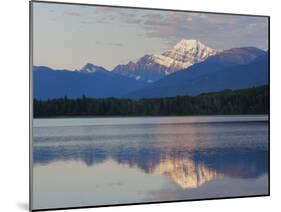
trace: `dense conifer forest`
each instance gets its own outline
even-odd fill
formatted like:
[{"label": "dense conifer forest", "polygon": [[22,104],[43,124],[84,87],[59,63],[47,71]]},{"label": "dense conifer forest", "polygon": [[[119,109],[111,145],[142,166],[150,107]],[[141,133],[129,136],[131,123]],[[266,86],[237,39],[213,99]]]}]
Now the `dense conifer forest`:
[{"label": "dense conifer forest", "polygon": [[77,99],[70,99],[66,97],[57,99],[47,100],[42,100],[34,99],[34,118],[55,117],[70,117],[103,116],[170,116],[193,115],[219,115],[258,114],[268,114],[269,110],[269,105],[268,86],[261,86],[252,88],[237,90],[227,90],[219,92],[201,94],[196,96],[181,96],[161,98],[153,98],[136,100],[124,98],[104,98],[100,99],[83,96]]}]

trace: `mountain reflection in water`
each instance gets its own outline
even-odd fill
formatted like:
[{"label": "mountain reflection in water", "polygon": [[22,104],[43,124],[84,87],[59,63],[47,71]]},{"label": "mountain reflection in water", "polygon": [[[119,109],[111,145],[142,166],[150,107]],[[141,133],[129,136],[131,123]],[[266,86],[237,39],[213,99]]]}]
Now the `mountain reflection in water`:
[{"label": "mountain reflection in water", "polygon": [[154,173],[163,174],[168,176],[179,186],[183,189],[194,188],[196,188],[213,179],[218,176],[218,173],[214,170],[208,167],[202,163],[197,164],[193,161],[190,159],[174,160],[170,159],[172,160],[167,160],[160,163],[151,171]]},{"label": "mountain reflection in water", "polygon": [[[134,126],[117,126],[117,131],[112,129],[99,129],[95,126],[80,127],[77,134],[73,135],[69,135],[70,129],[61,127],[62,135],[56,131],[51,132],[52,136],[34,136],[34,148],[33,157],[35,165],[46,165],[58,161],[82,161],[88,166],[94,166],[105,162],[112,159],[120,164],[125,164],[133,168],[137,168],[148,174],[155,174],[168,176],[174,182],[182,189],[190,189],[200,187],[206,183],[222,176],[226,176],[234,178],[257,178],[267,173],[268,168],[267,135],[267,130],[264,123],[252,123],[253,131],[249,125],[246,132],[242,123],[233,124],[215,124],[209,125],[203,124],[173,125],[153,126],[151,132],[146,126],[142,126],[141,132]],[[88,132],[87,136],[84,132]]]}]

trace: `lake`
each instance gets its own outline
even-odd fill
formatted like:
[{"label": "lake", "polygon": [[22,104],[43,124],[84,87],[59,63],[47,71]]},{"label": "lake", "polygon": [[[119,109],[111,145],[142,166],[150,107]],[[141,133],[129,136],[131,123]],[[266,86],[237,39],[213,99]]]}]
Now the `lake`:
[{"label": "lake", "polygon": [[33,119],[33,209],[91,206],[133,203],[197,199],[240,196],[263,195],[268,194],[268,116],[192,116],[188,117],[144,117],[122,118],[72,118],[50,119]]}]

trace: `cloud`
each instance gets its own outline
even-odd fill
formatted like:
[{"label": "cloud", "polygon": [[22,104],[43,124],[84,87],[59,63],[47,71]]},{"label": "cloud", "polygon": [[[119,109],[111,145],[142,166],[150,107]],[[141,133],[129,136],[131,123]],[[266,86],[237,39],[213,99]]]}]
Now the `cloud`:
[{"label": "cloud", "polygon": [[[217,14],[201,13],[193,12],[171,11],[147,10],[142,10],[125,8],[103,7],[95,7],[91,12],[94,16],[87,17],[87,20],[82,20],[81,23],[86,24],[96,24],[94,23],[113,25],[119,24],[121,27],[136,28],[140,29],[138,36],[160,39],[169,44],[174,44],[179,40],[192,38],[199,39],[212,47],[216,47],[222,49],[228,48],[232,46],[250,45],[265,49],[267,49],[267,41],[268,37],[267,32],[267,23],[266,18],[260,17]],[[82,16],[79,12],[66,12],[70,16]]]},{"label": "cloud", "polygon": [[195,38],[203,40],[211,45],[223,48],[228,44],[233,46],[237,43],[244,43],[240,40],[246,40],[245,44],[253,45],[267,49],[267,22],[266,18],[260,17],[214,14],[183,12],[166,12],[160,11],[159,14],[152,14],[143,16],[144,21],[143,24],[148,37],[159,38],[164,39],[168,42],[173,43],[180,39],[187,38]]},{"label": "cloud", "polygon": [[103,45],[112,46],[119,47],[123,47],[123,44],[121,43],[107,42],[96,41],[97,46],[98,45],[105,46]]}]

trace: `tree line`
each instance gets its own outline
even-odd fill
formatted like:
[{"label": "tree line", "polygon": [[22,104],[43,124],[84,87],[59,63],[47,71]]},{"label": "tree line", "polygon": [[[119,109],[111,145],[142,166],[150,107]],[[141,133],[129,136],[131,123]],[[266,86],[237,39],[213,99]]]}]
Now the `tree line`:
[{"label": "tree line", "polygon": [[259,114],[268,114],[269,110],[269,105],[268,86],[261,86],[252,88],[237,90],[225,90],[220,92],[206,93],[195,96],[182,96],[159,98],[140,99],[136,100],[125,98],[89,98],[84,95],[80,98],[74,99],[70,99],[66,97],[49,100],[42,100],[34,99],[34,118],[53,117],[69,117],[92,116],[165,116],[196,115],[218,115]]}]

